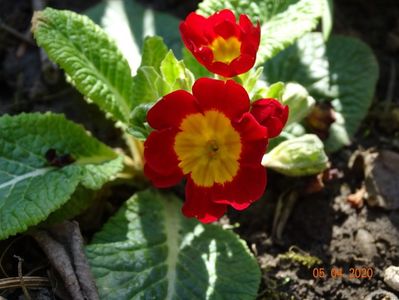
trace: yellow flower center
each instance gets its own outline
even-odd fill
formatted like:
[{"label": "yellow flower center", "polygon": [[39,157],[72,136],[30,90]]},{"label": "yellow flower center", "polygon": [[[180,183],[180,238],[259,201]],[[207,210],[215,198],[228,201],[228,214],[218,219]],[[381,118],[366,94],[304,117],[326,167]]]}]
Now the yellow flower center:
[{"label": "yellow flower center", "polygon": [[240,56],[240,54],[241,42],[234,36],[227,39],[222,38],[224,37],[219,37],[214,40],[210,46],[211,50],[212,48],[214,58],[214,62],[222,62],[228,64],[229,64],[236,58]]},{"label": "yellow flower center", "polygon": [[239,166],[238,162],[241,151],[241,142],[239,133],[233,127],[230,120],[222,112],[213,111],[208,111],[204,114],[198,113],[190,115],[184,119],[180,126],[180,131],[176,136],[174,144],[174,149],[180,161],[179,166],[185,175],[191,173],[191,177],[195,184],[205,187],[209,187],[216,183],[223,184],[231,181],[238,172]]}]

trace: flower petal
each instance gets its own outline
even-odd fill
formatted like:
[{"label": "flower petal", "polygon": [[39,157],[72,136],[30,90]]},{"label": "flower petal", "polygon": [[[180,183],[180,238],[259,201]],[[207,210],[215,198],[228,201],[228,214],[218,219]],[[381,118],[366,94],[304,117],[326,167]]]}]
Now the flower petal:
[{"label": "flower petal", "polygon": [[249,111],[250,101],[249,97],[246,91],[243,87],[232,80],[224,81],[207,78],[199,78],[194,84],[192,89],[194,97],[196,98],[202,111],[213,110],[217,110],[224,113],[229,118],[233,120],[241,117],[244,113]]},{"label": "flower petal", "polygon": [[259,199],[263,195],[266,185],[266,171],[264,167],[260,165],[257,166],[241,165],[236,177],[230,182],[223,185],[219,185],[215,186],[215,198],[214,202],[222,204],[229,204],[235,207],[243,207],[247,204],[249,204]]},{"label": "flower petal", "polygon": [[249,55],[245,53],[242,53],[239,57],[232,61],[230,65],[230,69],[234,70],[235,74],[241,74],[246,72],[247,71],[254,65],[256,57],[255,55]]},{"label": "flower petal", "polygon": [[227,39],[233,36],[238,36],[239,30],[235,23],[235,19],[233,22],[225,19],[218,24],[214,26],[214,30],[216,34],[224,38],[225,39]]},{"label": "flower petal", "polygon": [[180,168],[176,168],[174,171],[169,174],[159,174],[146,163],[144,166],[144,173],[146,177],[150,179],[154,186],[158,188],[165,188],[174,186],[178,184],[182,179],[184,175],[183,174]]},{"label": "flower petal", "polygon": [[236,22],[236,18],[234,14],[231,10],[227,9],[224,9],[217,12],[209,17],[208,20],[212,25],[213,26],[217,25],[224,21],[228,21],[235,24]]},{"label": "flower petal", "polygon": [[154,105],[148,112],[147,116],[147,120],[150,126],[155,129],[163,129],[171,127],[179,128],[181,122],[187,115],[199,112],[197,104],[194,97],[186,91],[182,90],[177,90],[165,96]]},{"label": "flower petal", "polygon": [[267,128],[266,128],[260,124],[259,123],[251,113],[247,112],[245,113],[244,113],[239,121],[233,123],[233,125],[238,132],[240,133],[241,139],[241,140],[246,141],[252,141],[257,140],[264,139],[268,138],[268,133]]},{"label": "flower petal", "polygon": [[188,49],[192,50],[192,46],[195,45],[198,47],[201,45],[207,45],[212,42],[215,36],[213,29],[210,22],[204,17],[193,12],[186,17],[185,21],[181,22],[179,27],[183,41]]},{"label": "flower petal", "polygon": [[195,184],[190,177],[188,177],[186,187],[186,198],[182,210],[183,214],[187,217],[194,217],[203,223],[209,223],[217,220],[226,212],[227,208],[227,204],[221,204],[213,202],[213,192],[212,188],[206,188],[200,187]]},{"label": "flower petal", "polygon": [[269,98],[267,99],[260,99],[254,102],[252,105],[251,113],[257,120],[261,125],[267,128],[270,139],[280,134],[286,123],[288,118],[288,106],[285,106],[275,99]]},{"label": "flower petal", "polygon": [[177,167],[179,162],[176,154],[173,147],[177,130],[170,128],[169,129],[159,130],[161,131],[156,130],[151,132],[144,144],[144,157],[147,164],[156,172],[162,175],[170,174],[170,173],[174,172]]}]

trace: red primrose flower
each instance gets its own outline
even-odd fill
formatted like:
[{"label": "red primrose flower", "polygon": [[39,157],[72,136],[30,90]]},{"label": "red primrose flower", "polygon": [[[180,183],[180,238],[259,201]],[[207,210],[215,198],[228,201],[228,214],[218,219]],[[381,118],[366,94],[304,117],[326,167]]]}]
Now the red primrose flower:
[{"label": "red primrose flower", "polygon": [[238,24],[233,12],[226,9],[218,12],[206,18],[193,12],[189,14],[185,21],[180,24],[180,30],[183,41],[185,45],[200,63],[206,67],[209,71],[225,77],[232,77],[246,72],[253,67],[256,59],[256,54],[258,50],[260,41],[260,28],[259,23],[255,27],[246,15],[240,15]]},{"label": "red primrose flower", "polygon": [[201,222],[208,223],[216,220],[224,214],[228,205],[239,210],[245,209],[253,202],[260,198],[266,186],[266,169],[260,164],[267,146],[269,133],[278,134],[287,119],[288,109],[272,99],[261,99],[255,102],[251,112],[250,100],[246,91],[243,87],[231,80],[225,81],[206,78],[200,78],[193,85],[192,94],[182,90],[175,91],[165,96],[150,109],[147,115],[147,121],[153,130],[144,144],[145,174],[157,188],[169,187],[179,183],[183,177],[187,177],[186,190],[186,197],[182,211],[185,216],[198,218]]}]

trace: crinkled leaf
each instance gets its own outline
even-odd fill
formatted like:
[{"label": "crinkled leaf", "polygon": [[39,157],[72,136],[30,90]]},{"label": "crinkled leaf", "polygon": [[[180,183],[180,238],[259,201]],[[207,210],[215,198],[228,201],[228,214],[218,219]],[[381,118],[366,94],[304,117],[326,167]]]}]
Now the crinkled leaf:
[{"label": "crinkled leaf", "polygon": [[219,10],[227,8],[232,10],[238,14],[247,14],[253,22],[259,21],[261,25],[261,42],[257,57],[257,64],[261,64],[291,44],[304,34],[314,29],[323,12],[325,0],[252,0],[205,0],[199,4],[198,13],[205,15],[209,15]]},{"label": "crinkled leaf", "polygon": [[93,23],[88,17],[68,11],[62,11],[49,8],[35,13],[32,22],[32,30],[39,46],[43,47],[50,58],[64,69],[74,86],[91,101],[95,102],[103,111],[111,115],[115,120],[127,123],[132,106],[133,83],[129,66],[127,62],[117,48],[115,44],[102,29]]},{"label": "crinkled leaf", "polygon": [[167,46],[164,43],[162,38],[158,36],[153,36],[145,38],[143,47],[142,51],[141,66],[151,66],[155,68],[158,72],[160,71],[161,63],[164,59],[168,52]]},{"label": "crinkled leaf", "polygon": [[328,158],[324,151],[324,146],[320,139],[315,135],[311,134],[307,134],[300,137],[292,138],[282,142],[272,149],[271,151],[264,155],[262,162],[263,165],[287,176],[304,176],[317,174],[325,170],[328,166]]},{"label": "crinkled leaf", "polygon": [[161,63],[160,69],[162,77],[169,86],[171,91],[176,91],[174,90],[182,89],[190,91],[194,82],[194,77],[190,71],[185,67],[184,61],[178,61],[171,50],[170,50]]},{"label": "crinkled leaf", "polygon": [[154,105],[150,103],[148,104],[141,104],[136,107],[132,112],[132,114],[130,122],[130,127],[128,128],[128,132],[136,138],[142,141],[146,140],[147,136],[149,135],[152,130],[147,121],[147,114],[149,110],[149,109]]},{"label": "crinkled leaf", "polygon": [[330,100],[337,113],[337,121],[332,125],[326,145],[328,151],[334,151],[347,144],[356,131],[367,112],[372,100],[378,76],[378,64],[375,57],[369,47],[359,40],[350,37],[332,36],[325,45],[323,37],[320,33],[312,33],[302,38],[294,45],[281,53],[266,64],[265,69],[266,80],[270,83],[281,81],[290,81],[297,82],[304,86],[317,101]]},{"label": "crinkled leaf", "polygon": [[178,28],[180,20],[168,14],[160,12],[147,8],[133,0],[105,0],[100,3],[85,13],[98,24],[103,27],[108,34],[113,38],[129,62],[134,74],[140,65],[141,57],[141,52],[144,44],[143,42],[146,37],[157,35],[162,37],[168,47],[173,49],[174,53],[180,54],[182,45],[180,35]]},{"label": "crinkled leaf", "polygon": [[156,101],[169,92],[169,86],[153,66],[144,66],[139,68],[137,73],[134,78],[134,100],[135,106],[144,103],[152,103]]},{"label": "crinkled leaf", "polygon": [[[137,74],[134,78],[134,90],[133,101],[135,106],[146,103],[153,103],[165,95],[178,89],[191,90],[194,79],[192,74],[184,65],[183,61],[178,61],[171,50],[170,50],[160,63],[159,65],[144,65],[139,68]],[[150,42],[152,40],[148,39],[146,41]]]},{"label": "crinkled leaf", "polygon": [[75,191],[67,202],[54,212],[49,215],[44,222],[44,224],[53,224],[58,223],[64,220],[71,219],[75,217],[84,211],[88,208],[94,203],[96,199],[95,197],[96,191],[85,188],[78,186]]},{"label": "crinkled leaf", "polygon": [[285,91],[285,84],[282,82],[277,82],[275,83],[274,83],[268,87],[266,92],[265,94],[265,98],[274,98],[280,101],[282,101],[283,95]]},{"label": "crinkled leaf", "polygon": [[102,299],[116,300],[133,299],[239,299],[255,299],[260,279],[259,267],[246,246],[234,233],[213,225],[204,225],[195,220],[183,217],[180,211],[181,202],[172,195],[166,195],[150,190],[139,193],[129,199],[117,214],[109,220],[101,232],[97,233],[86,251]]},{"label": "crinkled leaf", "polygon": [[256,69],[252,69],[245,73],[237,76],[235,79],[243,86],[248,93],[251,99],[259,89],[258,83],[261,81],[261,77],[263,76],[263,67],[260,67]]},{"label": "crinkled leaf", "polygon": [[[0,121],[0,239],[4,239],[11,235],[24,231],[29,227],[46,219],[49,215],[67,202],[78,186],[93,190],[98,189],[106,182],[112,179],[123,167],[122,160],[114,151],[87,134],[83,127],[66,120],[62,115],[36,114],[23,114],[16,116],[1,116]],[[63,167],[51,166],[45,157],[48,149],[54,149],[58,156],[69,154],[76,161]]]}]

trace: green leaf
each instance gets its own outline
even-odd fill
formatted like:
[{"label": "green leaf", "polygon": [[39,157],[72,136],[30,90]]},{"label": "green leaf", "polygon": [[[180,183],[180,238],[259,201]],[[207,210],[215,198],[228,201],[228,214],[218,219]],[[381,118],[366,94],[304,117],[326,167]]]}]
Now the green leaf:
[{"label": "green leaf", "polygon": [[282,101],[283,95],[285,91],[285,84],[282,82],[278,82],[274,83],[268,87],[265,96],[265,98],[274,98],[280,101]]},{"label": "green leaf", "polygon": [[178,29],[180,20],[168,14],[147,8],[133,0],[106,0],[101,2],[86,12],[87,15],[98,24],[114,39],[124,55],[127,59],[134,74],[140,65],[141,57],[140,53],[143,48],[145,37],[157,35],[162,37],[169,49],[173,49],[174,53],[180,55],[182,44],[180,34]]},{"label": "green leaf", "polygon": [[256,298],[260,277],[259,267],[246,246],[234,233],[213,225],[204,225],[195,220],[183,217],[180,211],[181,202],[172,195],[166,195],[150,190],[139,193],[129,199],[117,214],[109,220],[102,230],[96,235],[86,251],[102,299],[193,299],[230,299],[251,300]]},{"label": "green leaf", "polygon": [[301,38],[297,43],[274,58],[265,65],[265,72],[266,78],[269,83],[280,81],[289,81],[296,82],[304,86],[317,101],[330,101],[337,113],[337,120],[330,129],[330,135],[326,143],[327,151],[335,151],[344,145],[347,145],[365,116],[372,101],[378,76],[378,63],[370,48],[360,40],[349,37],[332,36],[325,45],[321,33],[314,33]]},{"label": "green leaf", "polygon": [[177,60],[172,51],[169,51],[159,64],[149,66],[145,65],[139,68],[137,74],[134,78],[134,92],[133,101],[135,106],[146,103],[153,103],[165,95],[178,89],[191,90],[194,79],[192,74],[185,66],[183,62]]},{"label": "green leaf", "polygon": [[252,69],[245,73],[237,76],[236,79],[244,88],[248,93],[251,99],[253,99],[253,96],[258,92],[259,88],[259,87],[258,83],[261,82],[261,78],[263,75],[263,67],[260,67],[256,69]]},{"label": "green leaf", "polygon": [[186,68],[183,61],[178,61],[171,50],[170,50],[161,63],[160,70],[161,68],[161,73],[163,78],[170,87],[170,91],[174,91],[179,89],[183,89],[189,91],[191,91],[192,86],[194,82],[194,77],[192,73]]},{"label": "green leaf", "polygon": [[131,76],[131,71],[127,62],[117,48],[114,42],[110,40],[106,33],[87,17],[68,11],[63,11],[47,8],[43,11],[35,12],[32,21],[32,30],[39,46],[44,48],[50,59],[62,67],[70,78],[73,85],[91,101],[95,102],[103,111],[111,115],[114,120],[127,123],[132,106],[133,82]]},{"label": "green leaf", "polygon": [[328,158],[324,151],[324,145],[316,135],[311,134],[307,134],[300,137],[292,138],[282,142],[265,155],[262,160],[262,165],[263,165],[287,176],[304,176],[318,174],[325,170],[328,166]]},{"label": "green leaf", "polygon": [[136,138],[144,142],[152,130],[147,121],[147,114],[149,110],[153,105],[152,103],[147,103],[149,104],[141,104],[139,105],[133,110],[129,129],[128,127],[128,132]]},{"label": "green leaf", "polygon": [[168,52],[167,46],[164,43],[162,38],[158,36],[149,37],[145,38],[142,53],[141,66],[151,66],[155,68],[159,73],[160,71],[161,63],[164,59]]},{"label": "green leaf", "polygon": [[237,14],[247,14],[253,22],[259,21],[261,25],[261,41],[257,59],[257,64],[261,64],[275,55],[290,45],[297,39],[316,27],[324,9],[324,0],[262,0],[205,0],[199,4],[198,13],[208,16],[215,12],[225,8],[233,10]]},{"label": "green leaf", "polygon": [[[1,116],[0,121],[0,239],[4,239],[11,235],[25,231],[28,227],[38,224],[67,202],[78,187],[94,190],[98,189],[106,182],[112,179],[123,167],[122,160],[114,151],[87,134],[82,127],[67,120],[61,115],[34,113],[36,114],[23,114],[16,116]],[[45,155],[49,149],[55,149],[57,156],[69,154],[74,158],[74,162],[62,167],[53,166],[46,160]]]},{"label": "green leaf", "polygon": [[166,94],[170,91],[168,84],[164,80],[154,67],[150,66],[144,66],[139,68],[137,73],[134,79],[134,94],[133,99],[135,106],[145,103],[152,103],[156,101]]},{"label": "green leaf", "polygon": [[63,221],[64,220],[71,219],[75,217],[84,211],[92,205],[96,199],[95,197],[96,191],[84,188],[82,186],[78,186],[75,191],[67,202],[55,211],[48,216],[44,222],[44,225],[55,224]]}]

